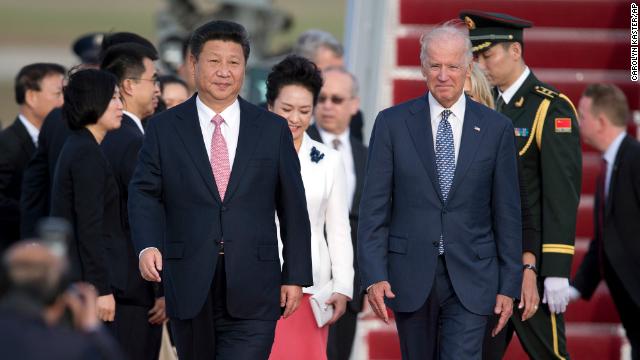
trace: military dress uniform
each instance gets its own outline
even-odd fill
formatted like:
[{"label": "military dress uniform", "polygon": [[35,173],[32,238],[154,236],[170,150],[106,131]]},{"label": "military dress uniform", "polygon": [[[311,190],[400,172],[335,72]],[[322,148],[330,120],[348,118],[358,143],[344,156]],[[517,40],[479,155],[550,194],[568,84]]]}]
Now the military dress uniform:
[{"label": "military dress uniform", "polygon": [[[574,249],[577,210],[581,187],[582,159],[576,109],[569,99],[554,88],[540,81],[531,72],[508,103],[504,103],[499,97],[498,89],[493,89],[498,110],[512,120],[521,162],[523,183],[526,187],[527,198],[533,224],[540,235],[538,248],[533,248],[531,244],[523,244],[523,250],[535,253],[538,272],[538,289],[543,299],[544,278],[549,277],[569,278]],[[503,354],[514,330],[515,330],[524,349],[532,359],[568,359],[563,315],[550,312],[547,304],[542,304],[534,316],[526,321],[521,321],[522,312],[515,307],[501,344],[489,341],[489,345],[499,348],[498,354]],[[485,51],[498,42],[522,41],[522,29],[531,26],[530,22],[502,14],[473,11],[462,11],[460,16],[468,26],[474,52]]]}]

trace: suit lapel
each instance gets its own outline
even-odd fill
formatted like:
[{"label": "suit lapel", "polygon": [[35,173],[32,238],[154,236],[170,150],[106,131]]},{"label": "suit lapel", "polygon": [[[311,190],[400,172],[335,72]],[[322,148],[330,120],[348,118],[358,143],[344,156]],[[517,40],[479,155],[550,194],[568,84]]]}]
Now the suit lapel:
[{"label": "suit lapel", "polygon": [[441,193],[436,173],[435,156],[432,131],[430,123],[430,113],[426,95],[413,102],[410,106],[411,116],[407,117],[405,121],[419,158],[427,172],[435,191],[442,202]]},{"label": "suit lapel", "polygon": [[23,151],[30,159],[35,150],[35,145],[25,126],[22,123],[18,117],[13,126],[15,134],[20,140],[20,145]]},{"label": "suit lapel", "polygon": [[[532,72],[531,72],[511,99],[509,103],[504,106],[502,113],[510,119],[514,125],[520,117],[525,111],[525,102],[528,97],[527,94],[537,81],[535,77]],[[516,103],[518,104],[516,107]]]},{"label": "suit lapel", "polygon": [[244,171],[249,160],[252,156],[259,140],[261,124],[259,120],[260,114],[255,107],[251,105],[239,97],[240,111],[240,125],[238,141],[235,157],[224,201],[226,204],[232,198],[237,187],[242,177]]},{"label": "suit lapel", "polygon": [[472,163],[480,143],[484,135],[483,128],[483,120],[476,112],[476,107],[480,106],[466,97],[465,118],[463,124],[462,133],[459,150],[458,158],[454,175],[453,183],[447,199],[451,199],[460,183],[464,177],[469,167]]},{"label": "suit lapel", "polygon": [[207,157],[207,152],[202,139],[202,131],[200,127],[198,114],[195,100],[197,95],[195,93],[188,101],[176,107],[177,113],[178,121],[173,122],[176,131],[182,140],[184,146],[194,162],[196,169],[200,174],[207,187],[217,202],[222,203],[219,195],[209,160]]}]

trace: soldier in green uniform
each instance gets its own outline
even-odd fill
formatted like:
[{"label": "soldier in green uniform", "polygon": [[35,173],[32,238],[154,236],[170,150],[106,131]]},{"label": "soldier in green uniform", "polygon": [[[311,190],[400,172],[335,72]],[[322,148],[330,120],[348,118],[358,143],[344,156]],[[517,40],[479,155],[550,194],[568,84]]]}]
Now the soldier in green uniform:
[{"label": "soldier in green uniform", "polygon": [[[503,334],[494,338],[488,335],[484,342],[483,359],[501,359],[515,329],[526,352],[534,359],[568,359],[563,315],[569,300],[569,278],[574,249],[576,217],[581,185],[582,161],[576,110],[570,100],[554,88],[538,80],[524,62],[523,29],[533,26],[531,22],[503,14],[474,11],[462,11],[459,16],[466,23],[478,63],[492,85],[496,102],[496,110],[512,119],[522,166],[522,176],[534,225],[540,235],[539,242],[523,243],[523,281],[521,301]],[[533,294],[542,299],[542,304],[532,317],[527,319],[522,316],[526,309],[523,299],[531,299]]]}]

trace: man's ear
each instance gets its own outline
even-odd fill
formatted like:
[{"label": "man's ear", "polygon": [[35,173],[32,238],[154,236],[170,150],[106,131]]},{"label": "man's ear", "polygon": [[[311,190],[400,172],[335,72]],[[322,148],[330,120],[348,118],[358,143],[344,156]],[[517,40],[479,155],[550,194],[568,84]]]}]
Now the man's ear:
[{"label": "man's ear", "polygon": [[509,47],[509,53],[512,58],[517,59],[521,59],[522,57],[522,45],[518,42],[512,42],[510,46]]},{"label": "man's ear", "polygon": [[119,86],[121,99],[124,100],[126,95],[131,97],[134,91],[134,86],[136,85],[135,80],[131,79],[125,79],[117,86]]},{"label": "man's ear", "polygon": [[38,100],[37,91],[31,89],[27,89],[25,93],[25,104],[30,108],[36,108]]}]

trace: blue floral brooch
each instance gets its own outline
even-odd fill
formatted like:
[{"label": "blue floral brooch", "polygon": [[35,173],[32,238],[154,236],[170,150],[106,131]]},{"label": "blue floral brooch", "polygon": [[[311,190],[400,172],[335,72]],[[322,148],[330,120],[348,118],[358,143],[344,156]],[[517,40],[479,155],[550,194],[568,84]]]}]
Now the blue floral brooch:
[{"label": "blue floral brooch", "polygon": [[322,153],[314,146],[315,147],[312,147],[310,154],[311,161],[317,163],[323,159],[325,155],[326,154]]}]

